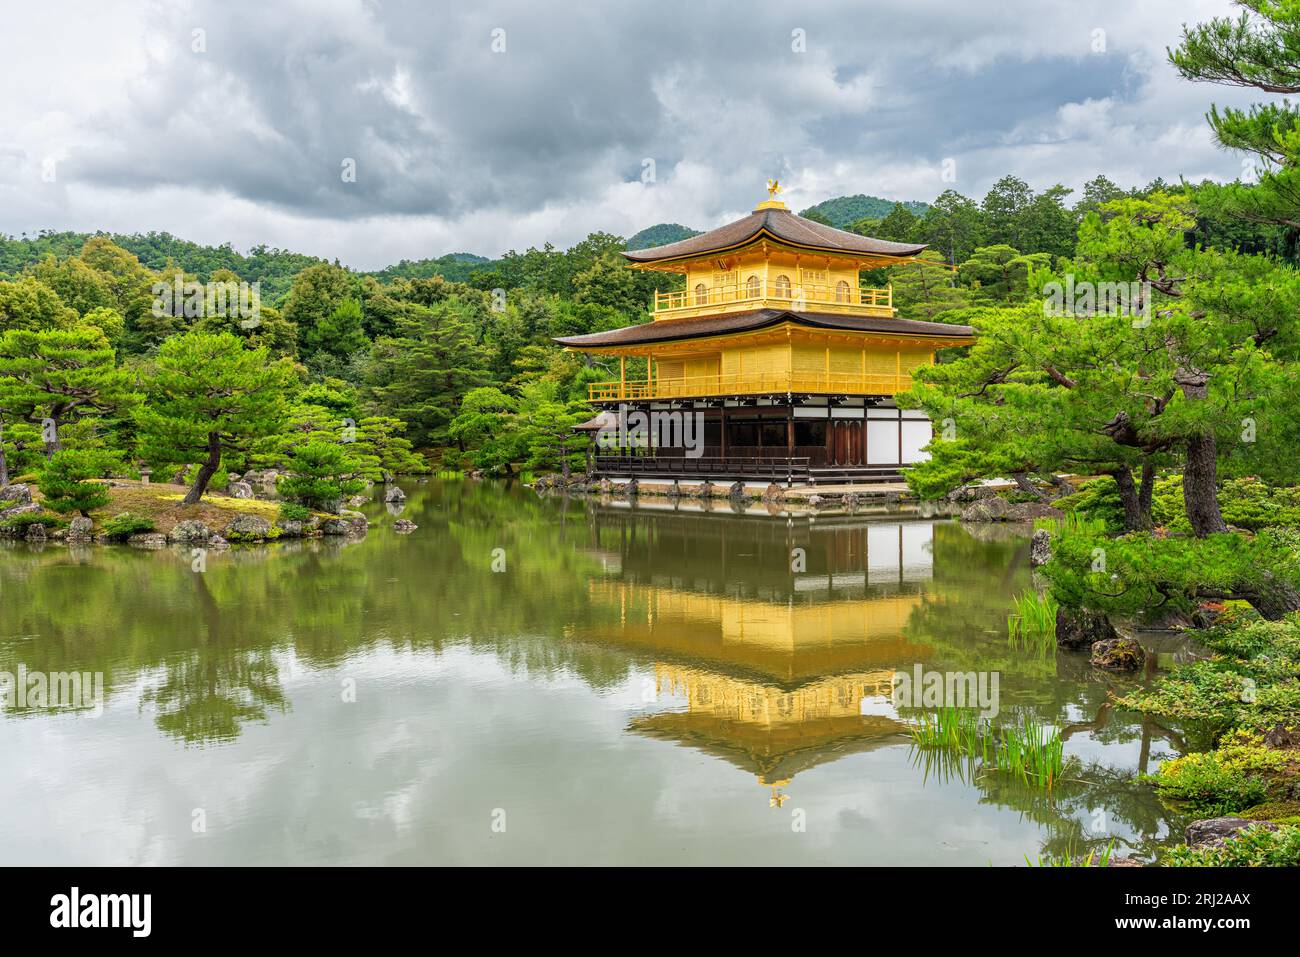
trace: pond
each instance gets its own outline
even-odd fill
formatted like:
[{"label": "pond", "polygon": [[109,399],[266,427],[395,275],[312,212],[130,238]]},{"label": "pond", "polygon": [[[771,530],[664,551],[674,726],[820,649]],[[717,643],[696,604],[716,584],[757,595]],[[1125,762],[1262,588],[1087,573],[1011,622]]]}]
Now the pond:
[{"label": "pond", "polygon": [[[754,864],[1023,865],[1027,857],[1105,847],[1147,860],[1183,826],[1137,778],[1186,746],[1176,733],[1110,707],[1107,699],[1143,679],[1096,672],[1082,653],[1020,651],[1008,645],[1006,621],[1013,597],[1030,587],[1027,531],[894,514],[791,516],[766,510],[549,498],[493,482],[404,482],[414,534],[395,533],[392,511],[376,501],[366,538],[285,543],[208,553],[13,543],[0,550],[0,672],[15,675],[102,674],[102,698],[6,700],[0,719],[0,854],[7,864]],[[890,699],[894,673],[997,672],[997,722],[1028,713],[1063,730],[1069,773],[1050,791],[914,749],[906,730],[912,711]]]}]

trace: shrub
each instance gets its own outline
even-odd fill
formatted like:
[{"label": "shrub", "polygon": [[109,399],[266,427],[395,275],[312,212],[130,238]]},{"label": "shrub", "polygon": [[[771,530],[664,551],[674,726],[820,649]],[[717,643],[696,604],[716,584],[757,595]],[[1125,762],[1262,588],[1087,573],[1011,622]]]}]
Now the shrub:
[{"label": "shrub", "polygon": [[68,523],[56,516],[38,513],[23,513],[11,517],[0,523],[0,527],[10,531],[25,530],[35,525],[41,525],[50,530],[62,527]]},{"label": "shrub", "polygon": [[155,531],[155,523],[149,518],[126,513],[122,513],[104,522],[101,530],[110,541],[122,541],[133,535],[151,532]]},{"label": "shrub", "polygon": [[1262,779],[1233,764],[1216,751],[1189,754],[1161,765],[1153,780],[1161,797],[1175,802],[1188,812],[1199,816],[1212,817],[1233,814],[1261,803],[1267,795],[1267,786]]},{"label": "shrub", "polygon": [[1190,848],[1185,846],[1174,848],[1166,854],[1162,861],[1165,866],[1178,867],[1231,867],[1300,866],[1300,826],[1283,826],[1273,831],[1258,827],[1249,827],[1217,847]]},{"label": "shrub", "polygon": [[312,513],[310,509],[304,506],[295,503],[288,502],[280,504],[279,513],[279,521],[306,521],[310,520]]},{"label": "shrub", "polygon": [[1075,493],[1056,500],[1053,505],[1070,515],[1074,515],[1084,519],[1103,522],[1107,531],[1118,532],[1123,529],[1123,510],[1118,487],[1113,478],[1107,476],[1083,483]]},{"label": "shrub", "polygon": [[93,481],[112,469],[117,462],[114,457],[98,450],[65,450],[55,453],[38,479],[38,485],[42,493],[44,506],[58,513],[77,512],[88,518],[90,511],[108,504],[110,500],[108,488],[103,482]]},{"label": "shrub", "polygon": [[292,503],[329,512],[338,512],[344,497],[357,493],[366,487],[366,483],[360,476],[363,466],[344,446],[327,441],[311,440],[295,448],[286,465],[291,474],[281,479],[278,485],[279,493]]}]

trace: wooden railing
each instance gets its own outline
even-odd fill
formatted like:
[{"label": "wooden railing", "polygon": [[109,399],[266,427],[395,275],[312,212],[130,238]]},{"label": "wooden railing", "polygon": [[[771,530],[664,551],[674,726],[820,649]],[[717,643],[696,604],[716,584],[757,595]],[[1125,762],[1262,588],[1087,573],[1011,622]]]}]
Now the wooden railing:
[{"label": "wooden railing", "polygon": [[666,476],[722,476],[777,480],[782,479],[789,480],[808,476],[811,463],[810,457],[784,455],[767,457],[729,456],[701,456],[697,457],[650,455],[598,455],[592,461],[597,474],[632,474]]},{"label": "wooden railing", "polygon": [[797,309],[803,305],[855,307],[870,307],[892,310],[892,285],[885,288],[862,288],[855,286],[844,287],[825,285],[781,283],[769,281],[746,284],[713,286],[700,290],[692,288],[681,291],[656,293],[653,307],[656,314],[680,310],[692,310],[704,307],[739,303],[756,305],[766,299],[790,304],[790,308]]},{"label": "wooden railing", "polygon": [[911,376],[907,374],[882,374],[777,372],[771,373],[751,373],[678,377],[593,383],[589,385],[590,401],[614,401],[790,393],[868,395],[892,395],[911,388]]}]

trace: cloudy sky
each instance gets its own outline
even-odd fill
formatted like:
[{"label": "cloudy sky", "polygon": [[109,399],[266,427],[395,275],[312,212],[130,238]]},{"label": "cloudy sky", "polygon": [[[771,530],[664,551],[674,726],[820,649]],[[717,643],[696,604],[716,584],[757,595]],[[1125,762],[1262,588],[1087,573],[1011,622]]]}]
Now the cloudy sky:
[{"label": "cloudy sky", "polygon": [[522,0],[457,3],[422,0],[44,0],[6,4],[0,54],[0,232],[14,235],[43,229],[164,230],[198,242],[289,247],[364,269],[461,250],[491,255],[548,241],[566,247],[596,229],[624,235],[663,220],[704,228],[741,215],[763,196],[766,177],[779,176],[795,209],[844,193],[928,201],[948,186],[976,198],[1008,171],[1040,189],[1059,181],[1076,189],[1099,172],[1128,187],[1155,178],[1236,178],[1242,159],[1215,147],[1202,118],[1210,102],[1243,103],[1242,92],[1182,81],[1165,60],[1183,25],[1230,11],[1229,0],[806,0],[782,2]]}]

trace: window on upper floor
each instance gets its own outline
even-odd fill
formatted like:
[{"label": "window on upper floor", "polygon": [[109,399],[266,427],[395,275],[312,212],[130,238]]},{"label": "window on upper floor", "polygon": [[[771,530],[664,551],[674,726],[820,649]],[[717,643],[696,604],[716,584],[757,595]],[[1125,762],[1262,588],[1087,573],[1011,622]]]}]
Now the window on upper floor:
[{"label": "window on upper floor", "polygon": [[836,303],[846,303],[850,301],[850,288],[847,281],[841,280],[836,284],[835,297]]},{"label": "window on upper floor", "polygon": [[788,276],[781,274],[776,277],[774,284],[774,295],[779,298],[791,298],[791,281]]},{"label": "window on upper floor", "polygon": [[708,301],[708,295],[706,285],[702,283],[698,283],[694,288],[694,296],[696,305],[706,305]]},{"label": "window on upper floor", "polygon": [[747,298],[758,298],[761,294],[761,282],[758,276],[750,276],[746,282],[745,289]]}]

